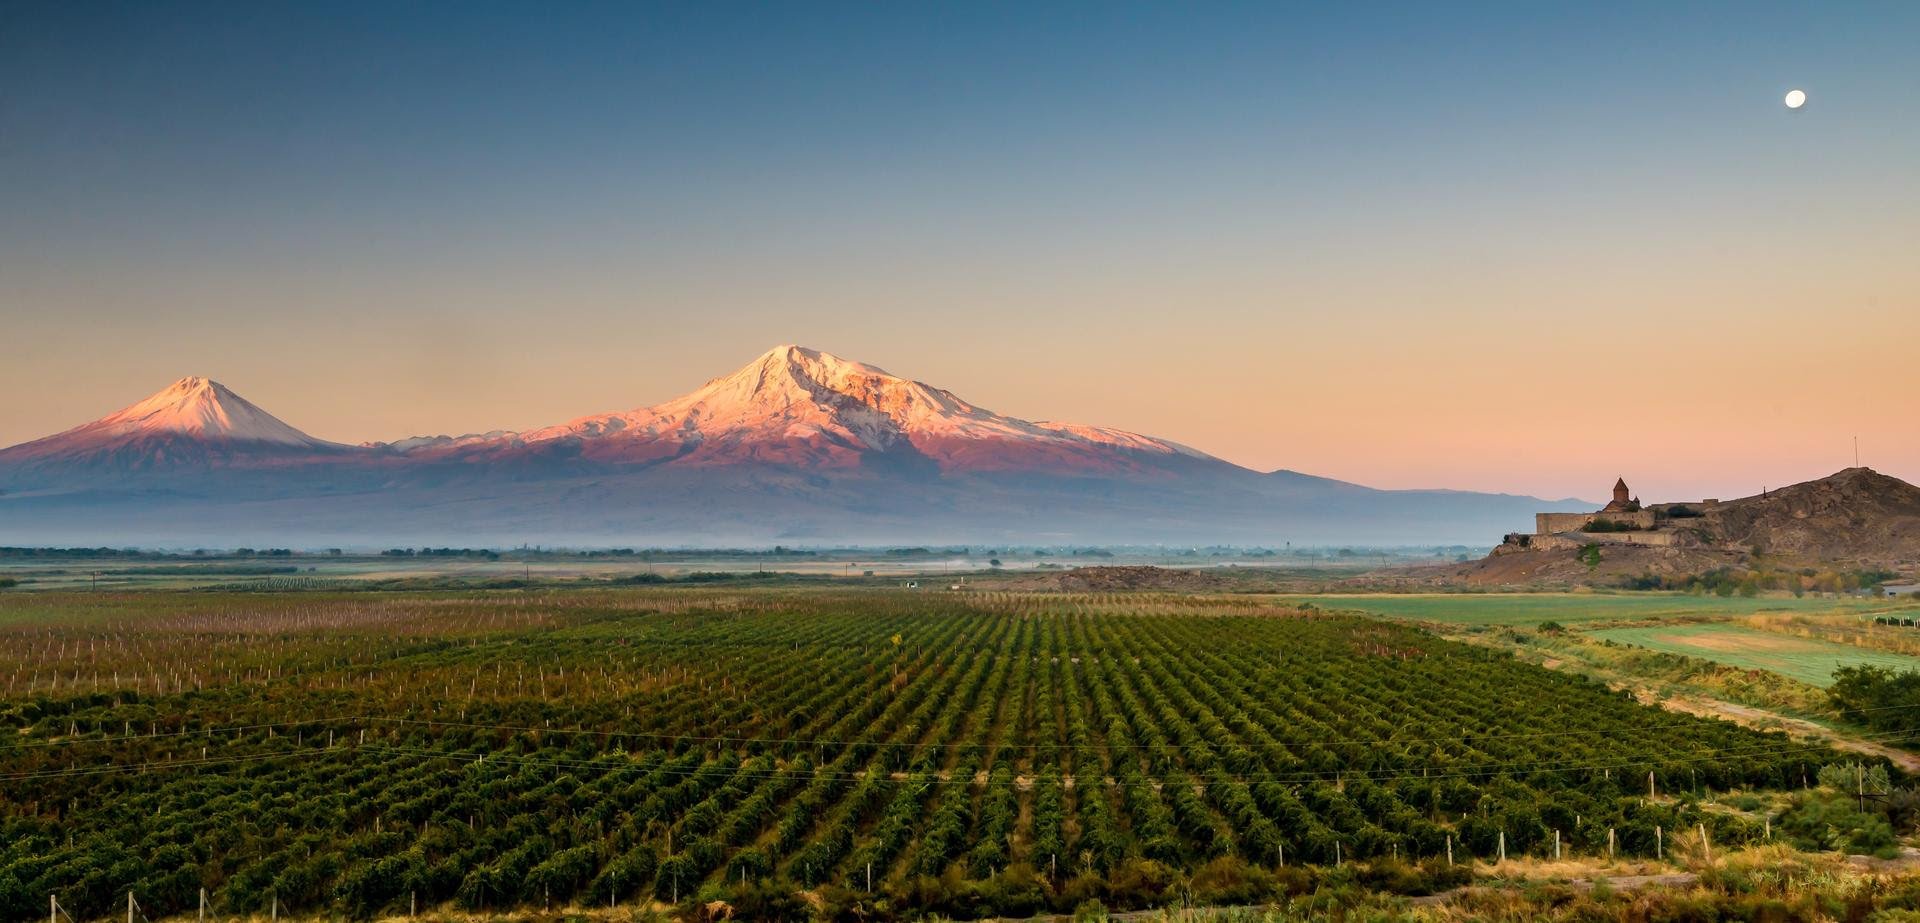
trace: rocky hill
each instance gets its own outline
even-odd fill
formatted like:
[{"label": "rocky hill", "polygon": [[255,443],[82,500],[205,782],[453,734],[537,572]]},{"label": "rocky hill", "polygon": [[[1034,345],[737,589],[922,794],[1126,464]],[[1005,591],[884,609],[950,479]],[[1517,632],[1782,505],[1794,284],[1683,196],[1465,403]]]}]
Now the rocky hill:
[{"label": "rocky hill", "polygon": [[1814,561],[1892,565],[1920,561],[1920,487],[1862,466],[1843,470],[1830,476],[1719,505],[1702,515],[1705,544],[1714,547],[1760,551],[1765,554]]},{"label": "rocky hill", "polygon": [[1596,535],[1589,544],[1559,536],[1527,545],[1505,544],[1480,561],[1446,567],[1399,571],[1394,577],[1404,583],[1465,583],[1479,585],[1559,584],[1610,584],[1637,577],[1669,578],[1725,568],[1808,567],[1849,570],[1888,569],[1910,573],[1920,569],[1920,487],[1864,467],[1854,467],[1822,478],[1692,511],[1698,515],[1674,521],[1675,543],[1666,547],[1607,542],[1607,535]]}]

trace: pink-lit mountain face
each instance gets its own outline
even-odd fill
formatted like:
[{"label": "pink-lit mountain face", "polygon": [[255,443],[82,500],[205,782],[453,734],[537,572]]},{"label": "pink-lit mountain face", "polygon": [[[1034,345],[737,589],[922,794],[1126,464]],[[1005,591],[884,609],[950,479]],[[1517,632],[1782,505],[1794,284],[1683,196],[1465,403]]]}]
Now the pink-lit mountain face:
[{"label": "pink-lit mountain face", "polygon": [[1148,473],[1171,461],[1224,462],[1172,442],[1101,427],[1026,421],[979,408],[948,391],[892,375],[878,368],[798,346],[780,346],[731,374],[711,381],[688,395],[651,407],[581,418],[564,424],[524,432],[407,440],[390,447],[414,457],[482,461],[561,453],[608,465],[660,464],[684,467],[710,467],[746,464],[842,470],[876,464],[918,466],[930,473],[1013,471],[1098,474]]},{"label": "pink-lit mountain face", "polygon": [[0,466],[70,466],[91,471],[141,472],[180,467],[275,461],[312,456],[338,457],[352,448],[314,438],[292,427],[218,383],[203,377],[186,377],[143,400],[103,418],[67,431],[0,451]]},{"label": "pink-lit mountain face", "polygon": [[209,379],[189,378],[104,419],[0,452],[0,544],[593,544],[652,545],[962,543],[1379,543],[1473,542],[1525,527],[1536,509],[1586,505],[1450,491],[1383,491],[1288,471],[1255,472],[1172,442],[1103,427],[1027,421],[978,407],[947,391],[814,350],[784,345],[682,397],[633,411],[592,416],[540,429],[347,446],[310,437]]}]

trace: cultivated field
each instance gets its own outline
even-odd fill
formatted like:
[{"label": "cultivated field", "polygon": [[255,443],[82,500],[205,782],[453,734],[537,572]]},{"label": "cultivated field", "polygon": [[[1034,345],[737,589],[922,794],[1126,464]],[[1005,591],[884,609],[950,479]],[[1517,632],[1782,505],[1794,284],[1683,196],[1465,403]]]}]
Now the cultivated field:
[{"label": "cultivated field", "polygon": [[130,889],[148,916],[193,911],[202,886],[217,914],[372,915],[422,906],[477,910],[726,900],[745,917],[1016,914],[1189,901],[1244,904],[1313,891],[1360,860],[1385,887],[1413,893],[1462,881],[1469,858],[1567,855],[1653,857],[1676,831],[1702,830],[1725,849],[1764,838],[1765,815],[1716,802],[1732,790],[1766,793],[1798,788],[1837,756],[1823,746],[1648,708],[1595,684],[1389,621],[1300,610],[1260,597],[681,587],[416,593],[49,593],[0,595],[0,725],[13,731],[0,756],[0,918],[46,914],[51,893],[78,919],[119,912]]},{"label": "cultivated field", "polygon": [[1769,671],[1818,686],[1829,685],[1837,668],[1848,666],[1870,665],[1900,671],[1920,669],[1920,658],[1859,647],[1757,630],[1737,624],[1707,623],[1595,629],[1586,633],[1588,637],[1639,646],[1651,650],[1683,654],[1743,668]]},{"label": "cultivated field", "polygon": [[1460,625],[1509,626],[1534,626],[1549,621],[1571,626],[1581,623],[1679,619],[1728,619],[1764,613],[1839,613],[1865,616],[1869,621],[1873,614],[1903,605],[1882,600],[1784,597],[1750,598],[1651,592],[1615,593],[1359,594],[1332,594],[1286,598],[1329,608],[1354,609],[1402,619]]}]

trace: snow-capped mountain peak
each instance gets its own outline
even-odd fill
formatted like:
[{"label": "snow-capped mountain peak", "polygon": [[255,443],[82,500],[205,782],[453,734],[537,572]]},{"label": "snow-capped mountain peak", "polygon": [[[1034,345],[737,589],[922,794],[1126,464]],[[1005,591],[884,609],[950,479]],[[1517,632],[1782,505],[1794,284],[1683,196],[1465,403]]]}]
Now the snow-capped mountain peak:
[{"label": "snow-capped mountain peak", "polygon": [[946,390],[890,374],[881,368],[797,345],[782,345],[768,351],[739,369],[675,400],[631,411],[593,416],[517,435],[516,443],[535,445],[561,439],[581,440],[588,455],[609,459],[624,455],[694,464],[752,461],[850,465],[872,452],[920,455],[946,469],[1113,467],[1131,455],[1210,457],[1174,443],[1107,428],[1031,422],[985,410]]},{"label": "snow-capped mountain peak", "polygon": [[874,448],[883,448],[904,433],[951,432],[1002,419],[970,404],[947,391],[891,375],[883,369],[800,346],[784,345],[769,351],[736,372],[710,382],[689,395],[639,412],[696,421],[703,430],[839,424]]},{"label": "snow-capped mountain peak", "polygon": [[201,439],[234,442],[254,442],[303,447],[319,447],[331,445],[299,431],[231,391],[220,383],[204,377],[192,376],[183,378],[155,394],[106,417],[71,432],[85,431],[102,436],[127,436],[145,433],[182,435]]},{"label": "snow-capped mountain peak", "polygon": [[165,464],[227,462],[263,454],[277,458],[338,453],[346,447],[310,436],[287,424],[212,379],[194,376],[180,379],[157,393],[107,416],[67,431],[0,451],[0,462],[40,465],[67,462],[93,469],[146,470]]}]

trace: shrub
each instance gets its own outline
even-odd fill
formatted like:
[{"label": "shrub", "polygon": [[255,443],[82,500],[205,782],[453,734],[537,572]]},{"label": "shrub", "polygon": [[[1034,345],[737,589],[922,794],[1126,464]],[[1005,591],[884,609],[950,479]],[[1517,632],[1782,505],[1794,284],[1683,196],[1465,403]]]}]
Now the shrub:
[{"label": "shrub", "polygon": [[1890,858],[1897,854],[1898,842],[1888,818],[1874,810],[1861,810],[1853,796],[1842,794],[1806,793],[1796,797],[1794,804],[1781,817],[1780,827],[1798,848],[1814,850],[1834,849],[1853,854],[1867,854]]},{"label": "shrub", "polygon": [[1612,520],[1596,519],[1588,522],[1581,527],[1581,531],[1591,533],[1612,533],[1638,531],[1640,527],[1632,523]]}]

